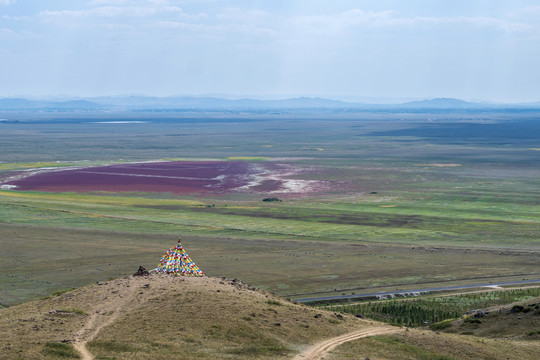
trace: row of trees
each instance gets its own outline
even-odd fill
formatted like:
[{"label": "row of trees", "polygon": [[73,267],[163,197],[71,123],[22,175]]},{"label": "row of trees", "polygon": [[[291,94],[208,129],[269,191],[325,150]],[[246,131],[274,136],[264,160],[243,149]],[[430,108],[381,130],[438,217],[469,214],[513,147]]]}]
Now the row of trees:
[{"label": "row of trees", "polygon": [[485,308],[497,305],[502,305],[535,297],[540,295],[540,288],[523,289],[499,291],[494,291],[470,294],[401,300],[384,300],[341,306],[327,306],[327,310],[359,314],[365,317],[397,325],[414,326],[423,326],[449,319],[459,318],[467,312],[472,310]]}]

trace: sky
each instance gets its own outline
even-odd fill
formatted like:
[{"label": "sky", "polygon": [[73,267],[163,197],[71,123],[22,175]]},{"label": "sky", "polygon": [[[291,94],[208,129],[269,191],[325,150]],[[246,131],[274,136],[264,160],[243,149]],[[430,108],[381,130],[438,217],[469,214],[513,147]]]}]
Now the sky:
[{"label": "sky", "polygon": [[414,99],[444,97],[500,102],[521,102],[540,101],[540,1],[504,0],[331,0],[0,0],[0,97],[62,95],[87,96],[142,94],[155,96],[220,94],[235,97],[264,97],[317,96],[339,99],[378,100],[393,98]]}]

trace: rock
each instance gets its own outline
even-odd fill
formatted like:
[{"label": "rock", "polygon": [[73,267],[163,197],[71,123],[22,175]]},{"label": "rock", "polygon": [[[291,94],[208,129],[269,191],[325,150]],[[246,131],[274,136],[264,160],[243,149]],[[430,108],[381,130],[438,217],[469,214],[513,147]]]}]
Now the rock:
[{"label": "rock", "polygon": [[322,317],[322,314],[318,313],[320,314],[316,314],[314,317],[314,318],[318,318]]},{"label": "rock", "polygon": [[139,268],[137,272],[132,275],[134,276],[149,276],[150,274],[143,266],[139,266]]},{"label": "rock", "polygon": [[361,314],[359,313],[354,315],[358,318],[364,319],[363,318],[365,317]]},{"label": "rock", "polygon": [[486,312],[481,310],[476,312],[472,315],[475,318],[481,318],[490,313],[488,312]]},{"label": "rock", "polygon": [[524,309],[524,307],[520,305],[515,305],[511,308],[510,312],[513,313],[518,313],[523,311]]}]

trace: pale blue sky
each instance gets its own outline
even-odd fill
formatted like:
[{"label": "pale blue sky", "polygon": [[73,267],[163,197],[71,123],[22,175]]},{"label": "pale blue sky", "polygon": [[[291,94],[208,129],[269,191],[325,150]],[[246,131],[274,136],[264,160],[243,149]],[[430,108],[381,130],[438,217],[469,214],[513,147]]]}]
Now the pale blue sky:
[{"label": "pale blue sky", "polygon": [[540,101],[540,1],[454,0],[363,1],[243,0],[0,0],[0,96],[69,94],[83,96],[125,94],[170,95],[229,94],[235,96],[297,96],[413,98],[452,97],[493,101],[520,102]]}]

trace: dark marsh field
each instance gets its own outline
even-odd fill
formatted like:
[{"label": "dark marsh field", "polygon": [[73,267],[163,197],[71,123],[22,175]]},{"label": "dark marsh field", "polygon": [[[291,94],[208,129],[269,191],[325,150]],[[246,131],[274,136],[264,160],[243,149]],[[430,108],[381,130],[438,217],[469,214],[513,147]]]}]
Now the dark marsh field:
[{"label": "dark marsh field", "polygon": [[[183,236],[185,248],[197,264],[209,275],[235,277],[282,295],[348,293],[367,288],[418,288],[417,284],[461,284],[540,277],[540,113],[530,111],[412,112],[335,113],[327,112],[268,114],[200,113],[59,114],[1,114],[1,118],[20,122],[0,124],[0,179],[21,171],[46,167],[102,165],[132,161],[171,160],[227,160],[261,162],[309,169],[293,176],[298,180],[319,181],[336,185],[324,192],[311,195],[250,193],[217,195],[119,192],[55,193],[0,190],[0,303],[10,305],[64,289],[135,272],[139,264],[152,269],[166,249],[174,245],[178,234]],[[278,196],[283,202],[261,202],[267,196]],[[101,122],[138,121],[134,123],[105,123]]]}]

